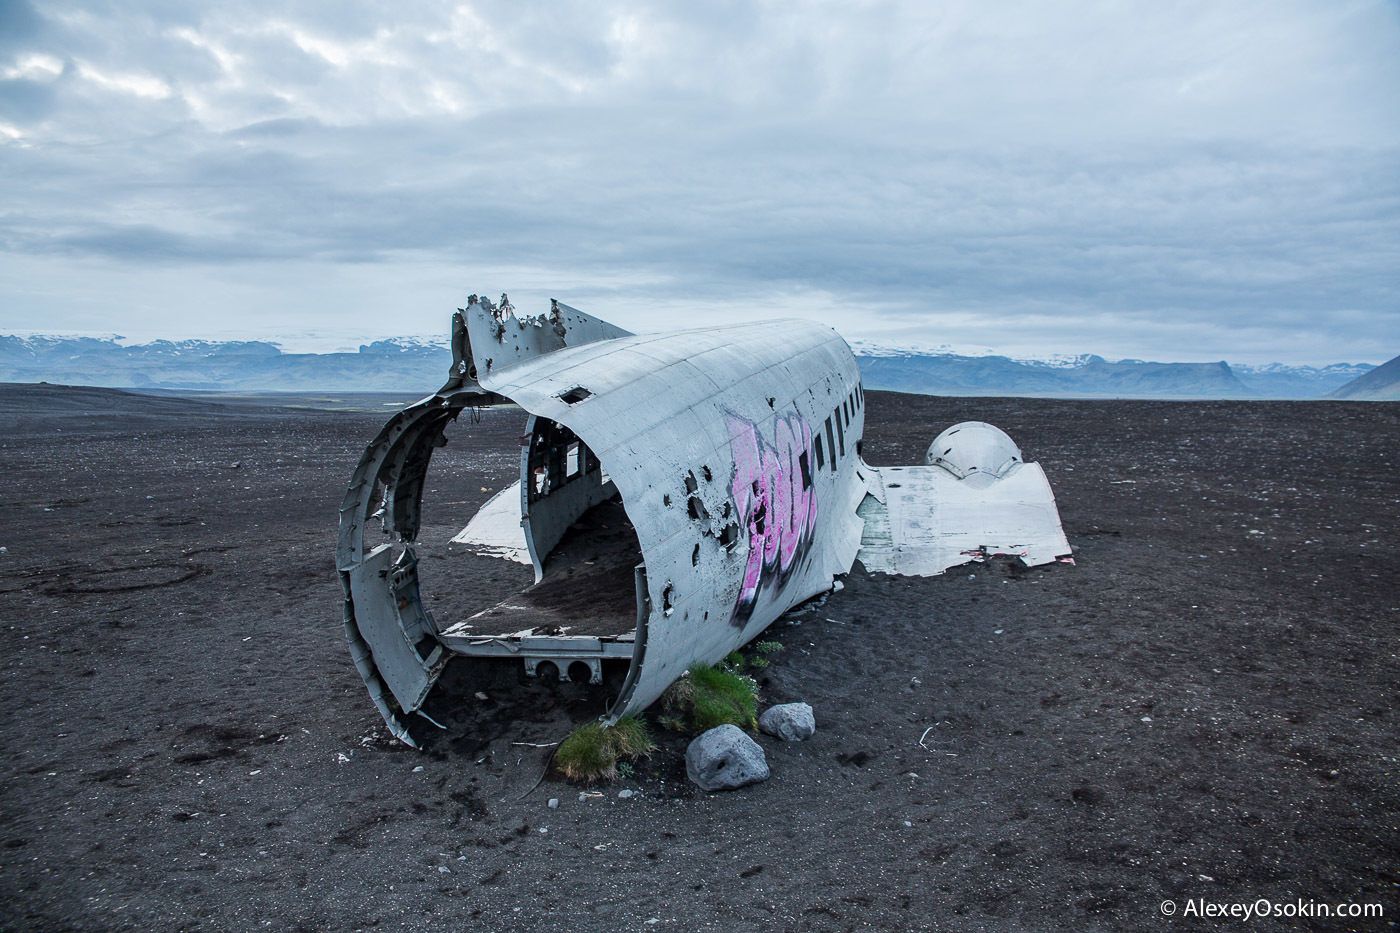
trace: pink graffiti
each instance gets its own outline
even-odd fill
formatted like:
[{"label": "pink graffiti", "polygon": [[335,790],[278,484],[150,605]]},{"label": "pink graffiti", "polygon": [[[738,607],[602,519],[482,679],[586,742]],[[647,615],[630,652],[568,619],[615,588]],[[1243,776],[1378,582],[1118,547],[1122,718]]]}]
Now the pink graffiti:
[{"label": "pink graffiti", "polygon": [[817,504],[809,476],[804,480],[802,460],[811,446],[811,430],[795,412],[777,417],[772,444],[762,438],[753,422],[731,414],[728,420],[735,471],[730,489],[737,509],[741,534],[747,533],[749,553],[733,621],[742,626],[752,613],[762,588],[784,578],[810,546],[817,517]]}]

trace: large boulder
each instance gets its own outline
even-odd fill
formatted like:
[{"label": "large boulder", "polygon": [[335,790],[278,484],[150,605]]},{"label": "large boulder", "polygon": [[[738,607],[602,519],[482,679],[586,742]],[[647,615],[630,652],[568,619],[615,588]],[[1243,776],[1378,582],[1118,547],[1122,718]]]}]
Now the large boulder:
[{"label": "large boulder", "polygon": [[686,752],[687,774],[690,780],[705,791],[728,790],[767,780],[770,774],[762,748],[739,728],[730,723],[706,731],[691,742]]},{"label": "large boulder", "polygon": [[802,741],[812,736],[815,731],[815,722],[812,707],[804,702],[773,705],[758,718],[759,728],[765,733],[786,741]]}]

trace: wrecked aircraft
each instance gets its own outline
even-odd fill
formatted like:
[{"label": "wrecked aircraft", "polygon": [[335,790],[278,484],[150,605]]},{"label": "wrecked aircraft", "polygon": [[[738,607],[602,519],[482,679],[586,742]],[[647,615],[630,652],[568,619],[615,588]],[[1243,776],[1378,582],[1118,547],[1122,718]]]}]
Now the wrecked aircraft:
[{"label": "wrecked aircraft", "polygon": [[[865,398],[856,359],[843,339],[829,327],[793,319],[638,336],[555,301],[547,314],[519,318],[504,295],[499,305],[475,296],[453,317],[453,369],[443,389],[395,415],[367,448],[341,505],[337,563],[344,589],[344,623],[354,662],[392,733],[413,745],[404,716],[419,710],[451,657],[519,658],[527,674],[600,683],[606,665],[627,667],[607,721],[647,706],[693,664],[717,662],[751,640],[790,608],[829,589],[859,558],[868,571],[928,576],[991,554],[1011,555],[1034,567],[1070,555],[1046,475],[999,429],[976,421],[954,425],[935,438],[923,465],[874,468],[861,459]],[[434,619],[420,596],[415,546],[425,477],[433,450],[446,443],[444,429],[466,408],[511,401],[527,412],[518,482],[492,498],[454,541],[533,565],[536,591],[558,580],[569,561],[568,535],[596,535],[618,566],[610,579],[631,593],[601,594],[566,627],[541,625],[522,594],[468,619]],[[609,508],[617,521],[597,520]],[[387,537],[374,541],[375,522]]]}]

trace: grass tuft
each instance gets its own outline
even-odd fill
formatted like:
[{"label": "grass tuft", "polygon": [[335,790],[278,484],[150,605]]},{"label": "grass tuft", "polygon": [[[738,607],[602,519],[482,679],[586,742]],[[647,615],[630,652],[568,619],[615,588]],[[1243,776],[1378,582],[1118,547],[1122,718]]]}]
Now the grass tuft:
[{"label": "grass tuft", "polygon": [[758,691],[753,679],[728,669],[697,665],[684,677],[674,683],[661,698],[662,712],[659,721],[668,728],[683,727],[675,730],[697,734],[726,723],[749,729],[755,729]]},{"label": "grass tuft", "polygon": [[568,779],[587,783],[615,780],[619,775],[619,760],[649,756],[655,746],[645,725],[635,715],[627,715],[609,728],[595,720],[579,728],[561,743],[554,756],[554,765]]}]

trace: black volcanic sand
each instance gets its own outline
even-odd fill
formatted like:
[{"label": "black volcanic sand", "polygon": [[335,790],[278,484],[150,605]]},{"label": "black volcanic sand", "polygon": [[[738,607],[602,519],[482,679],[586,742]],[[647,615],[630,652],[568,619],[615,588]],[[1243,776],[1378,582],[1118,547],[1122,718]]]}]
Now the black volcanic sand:
[{"label": "black volcanic sand", "polygon": [[[6,515],[0,533],[0,636],[3,640],[3,802],[0,806],[0,927],[9,930],[850,930],[1386,929],[1400,914],[1400,788],[1396,726],[1400,406],[1382,403],[1138,402],[928,398],[870,392],[866,457],[875,463],[917,463],[935,433],[958,419],[984,419],[1004,427],[1049,474],[1078,563],[1029,571],[1000,561],[922,580],[851,573],[826,603],[769,629],[786,647],[760,677],[766,702],[811,702],[819,732],[802,745],[762,738],[773,779],[737,792],[706,797],[683,780],[683,739],[662,735],[662,749],[632,777],[589,797],[552,777],[533,790],[549,751],[515,742],[553,742],[600,707],[596,690],[528,684],[512,669],[448,669],[457,694],[433,700],[447,732],[426,725],[427,753],[389,742],[344,647],[333,548],[342,487],[381,417],[135,397],[105,390],[10,386],[0,389]],[[524,567],[449,552],[445,543],[487,495],[515,478],[522,413],[505,410],[459,424],[430,474],[423,579],[459,583],[430,603],[440,615],[485,609],[530,579]],[[1190,899],[1380,902],[1385,920],[1201,921],[1180,914]]]}]

